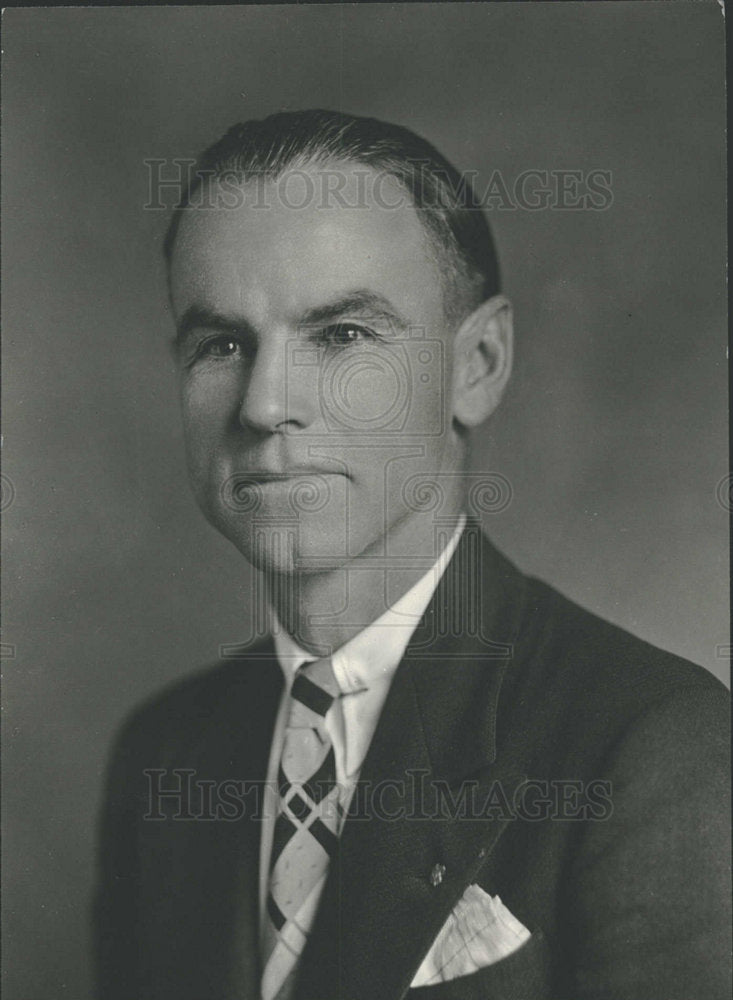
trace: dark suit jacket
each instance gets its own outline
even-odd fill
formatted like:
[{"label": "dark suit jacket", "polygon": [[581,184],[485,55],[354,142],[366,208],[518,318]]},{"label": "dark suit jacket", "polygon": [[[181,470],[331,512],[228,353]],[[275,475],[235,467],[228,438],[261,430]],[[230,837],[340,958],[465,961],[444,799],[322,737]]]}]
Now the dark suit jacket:
[{"label": "dark suit jacket", "polygon": [[[724,688],[704,670],[656,649],[588,613],[537,580],[524,577],[470,525],[399,667],[366,760],[300,969],[296,1000],[510,1000],[718,1000],[730,996],[729,913],[728,699]],[[270,642],[181,683],[135,713],[122,732],[112,756],[103,819],[95,926],[100,1000],[255,1000],[259,997],[258,900],[259,823],[256,782],[263,781],[282,678]],[[449,983],[409,990],[414,974],[449,913],[471,882],[498,896],[533,935],[521,949],[494,965]],[[430,877],[438,863],[446,869],[441,881]],[[191,795],[155,796],[180,787]]]}]

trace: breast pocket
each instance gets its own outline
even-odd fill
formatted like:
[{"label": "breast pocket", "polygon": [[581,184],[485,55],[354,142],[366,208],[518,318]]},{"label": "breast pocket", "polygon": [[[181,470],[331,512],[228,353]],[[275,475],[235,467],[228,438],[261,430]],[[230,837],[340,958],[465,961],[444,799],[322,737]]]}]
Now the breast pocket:
[{"label": "breast pocket", "polygon": [[405,1000],[551,1000],[551,964],[549,947],[542,931],[538,930],[520,947],[506,958],[485,967],[474,973],[437,984],[410,989],[405,995]]}]

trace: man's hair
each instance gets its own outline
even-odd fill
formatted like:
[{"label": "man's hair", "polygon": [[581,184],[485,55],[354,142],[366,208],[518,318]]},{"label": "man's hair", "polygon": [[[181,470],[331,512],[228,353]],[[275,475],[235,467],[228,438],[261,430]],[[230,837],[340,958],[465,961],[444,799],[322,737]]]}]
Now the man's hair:
[{"label": "man's hair", "polygon": [[224,178],[242,183],[255,178],[275,180],[289,168],[340,163],[359,164],[393,177],[406,189],[427,233],[443,278],[446,316],[455,321],[500,290],[498,260],[489,226],[470,182],[437,149],[407,128],[375,119],[326,110],[307,110],[279,113],[232,126],[221,139],[205,150],[198,160],[169,225],[164,244],[165,258],[169,263],[183,212],[195,205],[194,197],[205,182]]}]

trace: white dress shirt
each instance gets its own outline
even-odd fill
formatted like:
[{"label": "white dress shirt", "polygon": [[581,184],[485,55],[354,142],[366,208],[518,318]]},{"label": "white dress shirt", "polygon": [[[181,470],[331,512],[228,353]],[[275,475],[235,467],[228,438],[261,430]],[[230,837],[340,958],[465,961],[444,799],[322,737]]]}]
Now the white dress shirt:
[{"label": "white dress shirt", "polygon": [[[436,562],[420,580],[381,616],[338,649],[331,657],[334,673],[344,696],[334,703],[325,724],[334,749],[337,782],[341,791],[340,800],[345,814],[393,678],[411,637],[430,601],[441,577],[454,553],[466,522],[465,514],[461,514],[456,530]],[[282,629],[275,627],[274,632],[275,647],[285,682],[274,730],[269,760],[264,802],[260,857],[260,923],[263,927],[269,879],[269,866],[273,835],[278,806],[277,776],[290,703],[290,691],[298,667],[316,658],[302,649]]]}]

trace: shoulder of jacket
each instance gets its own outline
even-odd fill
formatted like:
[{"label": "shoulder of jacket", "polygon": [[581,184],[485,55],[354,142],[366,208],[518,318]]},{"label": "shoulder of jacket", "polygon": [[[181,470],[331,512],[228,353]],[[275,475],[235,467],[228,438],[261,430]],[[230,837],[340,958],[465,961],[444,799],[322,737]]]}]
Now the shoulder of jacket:
[{"label": "shoulder of jacket", "polygon": [[137,705],[127,715],[118,731],[117,745],[141,746],[165,741],[179,731],[185,732],[201,720],[206,720],[221,703],[235,697],[245,684],[249,686],[270,658],[268,641],[264,640],[248,649],[240,655],[211,664],[165,686]]}]

